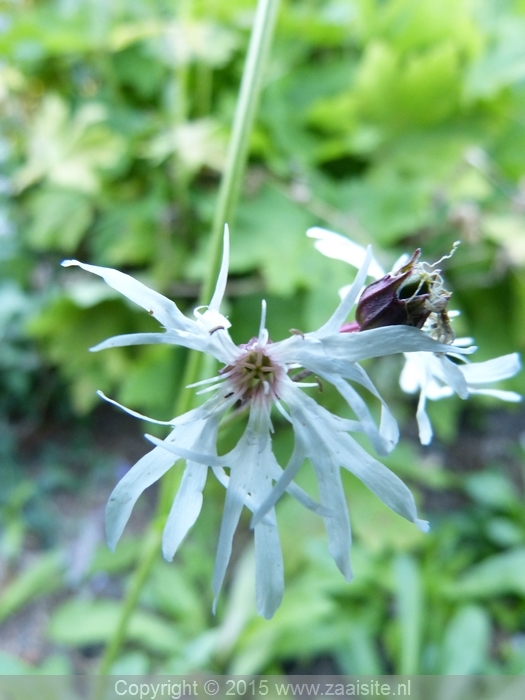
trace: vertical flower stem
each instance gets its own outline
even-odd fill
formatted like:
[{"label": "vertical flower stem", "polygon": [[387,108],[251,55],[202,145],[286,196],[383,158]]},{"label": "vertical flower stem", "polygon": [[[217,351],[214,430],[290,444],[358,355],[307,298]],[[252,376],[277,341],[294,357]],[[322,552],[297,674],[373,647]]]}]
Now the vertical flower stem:
[{"label": "vertical flower stem", "polygon": [[258,104],[265,68],[274,31],[280,0],[258,0],[257,8],[237,103],[225,170],[221,182],[210,241],[210,262],[209,273],[201,291],[201,303],[204,304],[211,298],[213,289],[220,265],[223,227],[225,223],[234,224],[233,218],[240,193],[248,155],[249,141]]},{"label": "vertical flower stem", "polygon": [[[210,240],[208,273],[203,285],[199,299],[199,305],[206,305],[212,296],[221,261],[222,238],[224,225],[232,222],[240,194],[248,156],[249,140],[259,100],[265,68],[274,31],[280,0],[258,0],[256,12],[237,103],[224,173],[221,180]],[[203,358],[201,353],[193,351],[189,354],[182,382],[182,388],[178,399],[176,415],[178,415],[190,409],[193,395],[185,387],[199,380]],[[164,477],[161,486],[160,507],[166,515],[180,475],[178,471],[173,470]]]},{"label": "vertical flower stem", "polygon": [[[132,578],[120,612],[120,617],[116,628],[105,650],[99,671],[100,676],[107,675],[117,657],[126,633],[129,621],[137,603],[140,593],[150,574],[154,563],[157,558],[162,537],[162,530],[157,519],[148,529],[143,539],[141,556]],[[99,684],[98,690],[99,694],[103,684]]]},{"label": "vertical flower stem", "polygon": [[[239,197],[248,154],[249,141],[262,84],[262,79],[274,30],[280,0],[259,0],[254,21],[237,104],[225,171],[222,178],[211,236],[209,271],[201,292],[200,303],[204,304],[210,300],[220,265],[223,224],[232,220]],[[175,487],[174,479],[180,479],[180,470],[171,470],[170,478],[164,478],[161,484],[157,515],[144,537],[141,555],[122,606],[117,626],[106,647],[99,669],[101,675],[108,674],[119,653],[125,638],[128,625],[139,598],[141,591],[149,576],[159,549],[162,528]],[[182,383],[183,387],[198,380],[203,356],[193,350],[189,355]],[[190,409],[192,398],[188,391],[182,388],[177,407],[177,415]]]}]

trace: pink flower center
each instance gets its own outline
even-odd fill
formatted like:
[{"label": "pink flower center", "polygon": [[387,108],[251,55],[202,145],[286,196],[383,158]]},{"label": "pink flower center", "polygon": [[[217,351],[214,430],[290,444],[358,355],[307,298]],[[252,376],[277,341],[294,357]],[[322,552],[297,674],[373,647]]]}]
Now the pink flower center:
[{"label": "pink flower center", "polygon": [[234,393],[242,404],[258,399],[262,399],[271,402],[279,398],[278,393],[278,385],[280,380],[286,373],[286,369],[275,362],[267,351],[271,340],[262,345],[257,338],[253,338],[247,343],[239,346],[244,352],[230,365],[223,368],[219,373],[228,375],[227,385],[230,392]]}]

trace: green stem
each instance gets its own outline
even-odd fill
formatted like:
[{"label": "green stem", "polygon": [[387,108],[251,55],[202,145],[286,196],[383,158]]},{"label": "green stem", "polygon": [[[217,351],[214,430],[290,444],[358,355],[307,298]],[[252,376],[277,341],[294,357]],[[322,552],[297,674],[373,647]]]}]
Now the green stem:
[{"label": "green stem", "polygon": [[235,113],[225,170],[221,182],[212,230],[210,246],[210,263],[209,274],[202,288],[201,303],[205,304],[211,297],[220,265],[223,228],[226,222],[232,224],[237,203],[239,198],[247,160],[249,141],[258,104],[264,72],[274,31],[280,0],[259,0],[257,8]]},{"label": "green stem", "polygon": [[[239,198],[248,154],[249,141],[262,84],[262,79],[271,41],[280,0],[258,0],[257,8],[237,104],[225,171],[220,186],[218,201],[211,237],[209,269],[200,296],[200,304],[206,304],[211,298],[221,261],[222,235],[225,222],[231,221]],[[125,638],[128,624],[137,604],[141,591],[149,576],[157,555],[162,537],[161,532],[176,486],[182,475],[182,470],[173,470],[161,482],[157,515],[145,534],[141,556],[123,603],[118,625],[105,650],[100,667],[100,674],[108,674],[117,657]],[[189,355],[181,385],[185,387],[199,379],[203,355],[193,351]],[[192,397],[188,390],[182,389],[177,404],[177,416],[186,411],[191,407]]]},{"label": "green stem", "polygon": [[114,632],[112,637],[105,650],[99,672],[102,676],[108,674],[117,656],[125,636],[128,624],[136,606],[141,591],[149,576],[152,567],[157,557],[162,537],[162,530],[159,526],[158,520],[155,520],[144,536],[142,549],[139,561],[130,583],[121,611],[117,627]]},{"label": "green stem", "polygon": [[[262,85],[262,81],[272,39],[280,0],[258,0],[256,13],[236,107],[224,174],[221,180],[210,242],[208,273],[201,290],[199,298],[199,305],[205,305],[211,300],[221,261],[224,224],[232,220],[239,198],[248,155],[249,143]],[[190,409],[194,394],[185,387],[200,380],[203,358],[203,354],[192,350],[189,354],[182,381],[182,388],[178,399],[176,416]],[[161,485],[160,504],[163,513],[168,513],[173,494],[181,477],[180,471],[173,470],[164,477]]]}]

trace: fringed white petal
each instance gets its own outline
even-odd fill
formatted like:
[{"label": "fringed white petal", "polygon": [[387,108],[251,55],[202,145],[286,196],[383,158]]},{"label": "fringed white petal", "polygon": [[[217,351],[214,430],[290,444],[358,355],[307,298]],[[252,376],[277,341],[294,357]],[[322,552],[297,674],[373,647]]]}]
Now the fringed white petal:
[{"label": "fringed white petal", "polygon": [[431,443],[433,435],[433,431],[431,423],[427,413],[426,412],[426,400],[427,396],[425,387],[423,386],[421,390],[418,402],[416,414],[416,419],[418,426],[420,441],[422,445],[428,445]]},{"label": "fringed white petal", "polygon": [[228,484],[224,512],[219,535],[213,579],[214,605],[215,611],[217,601],[224,579],[225,574],[231,555],[233,536],[248,494],[255,498],[253,491],[257,470],[265,473],[267,460],[274,458],[271,449],[270,433],[269,429],[270,421],[268,409],[256,405],[251,408],[248,424],[243,435],[235,447],[229,454],[225,455],[223,463],[230,467],[230,476]]},{"label": "fringed white petal", "polygon": [[158,447],[162,448],[176,456],[176,457],[188,460],[208,466],[213,467],[223,466],[225,464],[224,459],[216,456],[199,452],[193,449],[186,448],[175,442],[169,442],[148,434],[145,434],[146,439]]},{"label": "fringed white petal", "polygon": [[230,248],[229,227],[225,223],[223,235],[223,251],[220,269],[214,293],[209,305],[209,309],[213,311],[219,311],[221,305],[223,300],[226,288],[228,273]]},{"label": "fringed white petal", "polygon": [[306,456],[306,453],[302,445],[297,443],[287,466],[279,479],[271,491],[262,502],[257,510],[254,514],[251,523],[251,528],[255,527],[260,520],[268,511],[272,509],[289,487],[303,463]]},{"label": "fringed white petal", "polygon": [[306,396],[303,401],[295,403],[291,412],[294,423],[294,431],[303,435],[303,439],[307,444],[309,458],[313,461],[312,452],[320,465],[325,459],[344,467],[356,476],[390,508],[410,521],[415,523],[418,519],[414,499],[409,489],[397,476],[381,463],[373,458],[347,434],[334,430],[334,416]]},{"label": "fringed white petal", "polygon": [[210,417],[209,411],[215,403],[213,399],[210,402],[179,417],[172,422],[174,428],[170,434],[164,441],[160,441],[158,446],[138,461],[120,481],[111,494],[106,509],[106,531],[109,548],[114,549],[130,516],[134,505],[143,491],[162,477],[181,455],[172,453],[168,448],[171,443],[177,443],[181,448],[193,446],[200,438],[205,431],[209,431],[212,426],[219,421],[220,415]]},{"label": "fringed white petal", "polygon": [[469,384],[484,384],[503,380],[512,377],[520,371],[521,367],[520,357],[518,353],[514,353],[499,357],[486,361],[473,363],[465,365],[460,368]]},{"label": "fringed white petal", "polygon": [[151,423],[162,425],[174,425],[174,419],[167,421],[163,421],[150,418],[133,410],[126,407],[114,400],[106,396],[102,391],[98,390],[96,393],[104,400],[116,406],[125,412],[132,416]]},{"label": "fringed white petal", "polygon": [[314,338],[321,338],[327,335],[337,334],[340,328],[346,320],[351,310],[354,305],[364,283],[366,279],[368,268],[372,258],[372,250],[369,245],[363,263],[359,269],[357,275],[348,292],[342,300],[328,321],[315,332],[308,334]]},{"label": "fringed white petal", "polygon": [[126,274],[114,269],[81,263],[75,260],[66,260],[61,263],[63,267],[78,266],[87,271],[103,278],[107,284],[146,310],[160,322],[165,328],[191,331],[196,324],[184,316],[175,303],[167,298]]},{"label": "fringed white petal", "polygon": [[[366,248],[341,235],[319,227],[313,227],[307,230],[306,235],[311,238],[316,239],[315,246],[321,253],[328,257],[346,262],[354,267],[358,269],[363,265],[367,252]],[[368,270],[368,275],[373,277],[378,280],[386,274],[377,261],[372,256]]]},{"label": "fringed white petal", "polygon": [[170,561],[174,558],[179,546],[199,516],[203,500],[202,492],[205,485],[208,470],[206,466],[193,462],[188,462],[179,488],[169,513],[163,533],[162,549],[165,560]]},{"label": "fringed white petal", "polygon": [[[319,376],[332,384],[345,399],[355,413],[361,424],[361,429],[369,438],[379,454],[388,454],[395,446],[399,438],[399,431],[397,423],[385,402],[369,378],[361,367],[354,365],[349,377],[342,378],[338,375],[316,371]],[[346,380],[347,378],[357,382],[368,389],[373,395],[381,401],[382,407],[381,422],[379,430],[364,400]]]},{"label": "fringed white petal", "polygon": [[136,502],[143,491],[154,483],[166,473],[173,465],[176,460],[173,455],[160,448],[155,448],[136,463],[131,469],[120,481],[111,494],[107,504],[105,517],[107,542],[110,549],[114,550],[127,523]]},{"label": "fringed white petal", "polygon": [[519,394],[515,392],[511,391],[492,389],[477,389],[469,388],[469,394],[477,394],[489,396],[508,402],[515,403],[521,402],[523,397]]}]

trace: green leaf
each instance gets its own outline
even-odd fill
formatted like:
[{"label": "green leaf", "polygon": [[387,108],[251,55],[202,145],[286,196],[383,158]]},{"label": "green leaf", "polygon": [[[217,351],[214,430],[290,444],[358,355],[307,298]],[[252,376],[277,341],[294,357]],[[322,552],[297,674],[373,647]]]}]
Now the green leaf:
[{"label": "green leaf", "polygon": [[108,392],[111,388],[111,382],[126,376],[129,362],[127,353],[119,348],[108,353],[89,353],[89,348],[108,337],[127,331],[125,319],[129,320],[131,312],[117,300],[90,308],[80,308],[68,299],[61,299],[47,309],[31,322],[29,329],[30,334],[41,342],[49,359],[60,367],[61,372],[69,381],[75,408],[81,412],[86,412],[99,400],[95,392],[100,389]]},{"label": "green leaf", "polygon": [[150,580],[144,592],[144,600],[160,612],[178,621],[178,625],[183,625],[194,634],[199,630],[206,630],[206,617],[204,613],[202,599],[195,590],[186,570],[174,564],[158,561],[152,572]]},{"label": "green leaf", "polygon": [[28,153],[27,161],[14,177],[15,188],[23,190],[42,179],[46,179],[52,184],[88,193],[98,192],[100,185],[100,171],[114,167],[122,156],[124,145],[120,137],[110,131],[105,122],[108,112],[103,104],[92,102],[83,105],[70,117],[68,104],[59,96],[47,94],[44,99],[32,123],[27,141]]},{"label": "green leaf", "polygon": [[10,17],[10,21],[0,36],[0,51],[1,55],[9,54],[16,59],[31,60],[37,62],[45,53],[58,56],[70,53],[80,54],[85,51],[92,51],[95,47],[98,31],[94,27],[93,19],[89,15],[89,7],[79,6],[77,12],[71,11],[60,13],[53,6],[34,6],[31,12],[26,12],[23,8],[17,7]]},{"label": "green leaf", "polygon": [[114,201],[110,207],[106,206],[95,226],[93,235],[90,241],[90,247],[93,255],[100,264],[110,266],[138,265],[146,263],[155,258],[157,244],[161,227],[161,218],[166,206],[165,202],[156,192],[137,198],[136,193],[132,192],[125,201]]},{"label": "green leaf", "polygon": [[[105,600],[85,600],[80,599],[68,601],[57,608],[52,615],[49,628],[50,639],[56,643],[77,647],[106,643],[113,636],[119,620],[121,604],[115,601]],[[127,640],[145,648],[152,652],[162,654],[174,654],[181,646],[182,641],[172,625],[153,614],[138,610],[132,616],[127,632]]]},{"label": "green leaf", "polygon": [[377,634],[374,623],[363,614],[362,619],[357,615],[352,617],[351,628],[347,644],[339,648],[336,652],[336,657],[342,672],[347,675],[380,675],[384,670],[377,644]]},{"label": "green leaf", "polygon": [[291,161],[309,165],[315,163],[326,139],[321,139],[308,128],[310,125],[323,130],[330,128],[338,133],[347,133],[351,122],[348,117],[347,92],[353,68],[352,64],[346,56],[344,60],[329,60],[299,68],[270,83],[264,92],[259,120],[264,129],[268,139],[267,150],[269,154],[268,159],[273,165],[272,156],[276,148],[287,160],[285,173],[290,169]]},{"label": "green leaf", "polygon": [[[284,50],[294,48],[301,42],[305,50],[315,47],[340,47],[348,38],[358,13],[357,7],[350,4],[337,5],[317,2],[297,5],[292,4],[283,6],[279,26],[279,36],[284,37],[288,40],[284,46]],[[277,44],[276,51],[280,48]]]},{"label": "green leaf", "polygon": [[118,399],[123,405],[135,407],[146,414],[158,418],[166,417],[171,419],[179,380],[182,373],[181,353],[176,347],[158,346],[148,346],[141,349],[141,357],[136,359],[131,365],[119,388]]},{"label": "green leaf", "polygon": [[239,42],[237,33],[230,28],[211,21],[186,19],[181,21],[173,20],[169,22],[163,22],[160,35],[149,40],[148,47],[152,54],[171,68],[175,66],[184,66],[196,62],[201,62],[214,67],[219,67],[226,64],[237,47]]},{"label": "green leaf", "polygon": [[450,622],[445,633],[442,650],[442,663],[440,673],[444,675],[460,675],[481,674],[485,672],[490,644],[490,623],[488,613],[478,606],[468,605],[460,608]]},{"label": "green leaf", "polygon": [[43,661],[37,666],[37,672],[39,675],[60,676],[65,676],[70,677],[74,675],[73,664],[72,659],[63,655],[59,652],[57,652],[45,657]]},{"label": "green leaf", "polygon": [[404,59],[385,43],[371,42],[367,47],[356,78],[357,112],[364,118],[383,125],[387,129],[404,129],[437,124],[454,114],[459,104],[460,85],[459,58],[457,49],[448,42]]},{"label": "green leaf", "polygon": [[508,518],[491,518],[486,524],[486,533],[488,538],[494,543],[501,547],[511,547],[519,545],[525,540],[525,534],[522,527]]},{"label": "green leaf", "polygon": [[64,566],[62,553],[54,551],[41,555],[31,564],[12,580],[3,590],[0,600],[0,622],[29,602],[39,597],[44,596],[61,588],[64,582],[63,572]]},{"label": "green leaf", "polygon": [[[162,91],[167,78],[166,68],[152,57],[144,48],[144,45],[134,46],[115,54],[113,61],[114,70],[119,83],[131,89],[142,99],[152,99]],[[132,115],[133,111],[129,109],[128,116]]]},{"label": "green leaf", "polygon": [[156,670],[156,673],[175,675],[186,675],[189,667],[194,672],[205,671],[216,666],[216,657],[218,646],[218,627],[208,629],[194,637],[184,645],[183,651],[177,654],[165,662],[166,663]]},{"label": "green leaf", "polygon": [[507,594],[525,595],[525,547],[520,547],[487,558],[482,562],[471,567],[464,576],[447,587],[447,594],[455,598],[463,597],[478,598],[490,597]]},{"label": "green leaf", "polygon": [[139,539],[127,537],[120,540],[117,548],[113,552],[105,545],[100,546],[96,551],[90,566],[90,574],[103,571],[109,574],[116,574],[131,568],[135,563],[140,552],[141,543]]},{"label": "green leaf", "polygon": [[147,655],[141,652],[135,651],[122,655],[113,665],[110,670],[110,675],[116,675],[120,676],[131,675],[143,675],[147,674],[150,668],[150,661],[147,656]]},{"label": "green leaf", "polygon": [[499,244],[513,264],[519,266],[525,266],[525,223],[521,214],[505,213],[507,214],[499,214],[487,215],[483,217],[482,224],[483,233],[488,238]]},{"label": "green leaf", "polygon": [[143,155],[151,160],[156,164],[165,160],[169,155],[176,154],[178,166],[183,167],[189,176],[193,176],[205,166],[220,173],[224,168],[226,157],[226,141],[225,136],[218,122],[211,118],[203,118],[184,123],[161,132],[143,149]]},{"label": "green leaf", "polygon": [[[115,295],[105,284],[80,282],[72,286],[70,294],[85,307],[80,308],[68,299],[61,299],[32,321],[29,329],[32,336],[39,339],[50,360],[57,364],[70,385],[75,406],[79,411],[84,412],[101,400],[95,395],[98,389],[107,392],[130,377],[130,373],[139,372],[142,357],[147,365],[151,356],[151,348],[115,348],[106,353],[90,353],[89,348],[106,338],[128,332],[158,330],[158,325],[148,314],[136,312],[129,306],[119,300],[112,300],[99,304],[100,299]],[[160,376],[155,374],[160,395],[165,401],[168,385],[164,375]],[[155,398],[156,386],[151,386],[145,399],[151,409]],[[166,410],[166,406],[161,404],[160,409]]]},{"label": "green leaf", "polygon": [[518,82],[522,81],[525,76],[525,46],[523,40],[525,29],[525,21],[521,18],[508,16],[507,21],[503,20],[497,30],[496,40],[486,53],[481,56],[476,62],[472,64],[466,76],[465,95],[466,99],[487,99],[492,97],[501,89]]},{"label": "green leaf", "polygon": [[418,565],[414,559],[406,555],[402,555],[395,560],[394,565],[397,613],[400,636],[400,653],[397,674],[414,674],[418,672],[422,634],[423,608],[423,595]]},{"label": "green leaf", "polygon": [[468,0],[426,0],[422,3],[418,0],[390,0],[390,2],[376,5],[375,12],[370,14],[369,39],[380,34],[401,52],[420,50],[447,41],[452,41],[467,55],[475,54],[482,39],[480,31]]},{"label": "green leaf", "polygon": [[392,549],[397,552],[409,550],[425,540],[425,535],[418,530],[416,526],[395,513],[386,506],[365,486],[358,480],[350,475],[343,474],[343,481],[346,485],[353,529],[360,541],[373,551],[377,552]]},{"label": "green leaf", "polygon": [[[341,614],[341,608],[336,598],[337,594],[348,589],[348,585],[341,576],[326,550],[325,541],[310,541],[312,560],[304,561],[300,576],[287,585],[282,605],[269,622],[253,616],[250,621],[248,613],[253,610],[253,572],[236,571],[236,577],[245,572],[247,580],[241,583],[237,581],[228,600],[228,614],[224,622],[225,629],[219,629],[219,641],[222,633],[229,641],[242,631],[235,643],[232,661],[229,668],[231,673],[245,674],[260,673],[272,663],[285,658],[308,658],[332,652],[347,641],[350,623],[347,616]],[[237,605],[242,605],[242,609],[236,614]],[[296,535],[295,543],[296,549],[299,541]]]},{"label": "green leaf", "polygon": [[241,205],[235,229],[236,235],[232,237],[231,270],[240,272],[261,267],[269,291],[276,294],[289,295],[300,285],[309,286],[309,271],[304,264],[310,252],[310,260],[316,257],[311,254],[312,245],[305,235],[306,229],[315,222],[313,217],[300,206],[290,200],[276,188],[266,184],[256,196]]},{"label": "green leaf", "polygon": [[385,246],[391,245],[427,224],[430,213],[429,206],[430,195],[427,184],[417,180],[404,178],[393,170],[377,172],[372,172],[369,177],[351,181],[340,188],[338,198],[344,211],[356,218],[373,242]]},{"label": "green leaf", "polygon": [[32,217],[32,222],[25,235],[30,246],[42,250],[58,250],[68,253],[73,252],[78,246],[93,219],[93,209],[90,201],[83,193],[72,190],[56,188],[39,190],[29,202],[29,207]]},{"label": "green leaf", "polygon": [[507,509],[520,504],[520,500],[517,495],[514,487],[511,483],[504,475],[497,472],[484,472],[470,475],[465,480],[465,489],[469,495],[479,503],[496,508]]}]

